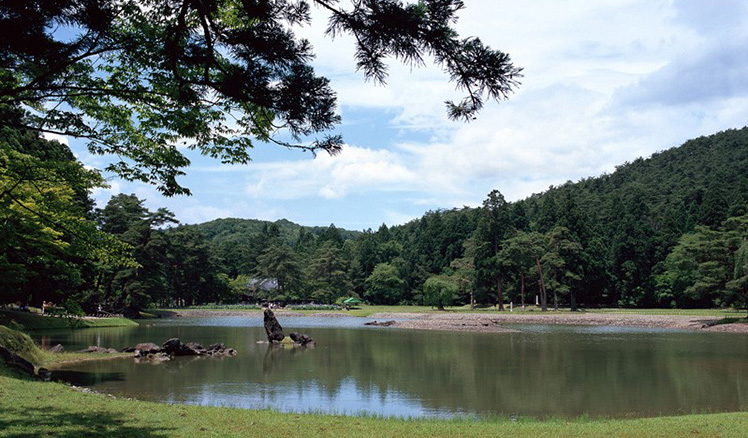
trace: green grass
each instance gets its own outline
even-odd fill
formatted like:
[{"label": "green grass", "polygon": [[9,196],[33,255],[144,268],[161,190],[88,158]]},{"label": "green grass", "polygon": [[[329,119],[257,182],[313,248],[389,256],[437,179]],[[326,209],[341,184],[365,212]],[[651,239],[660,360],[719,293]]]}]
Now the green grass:
[{"label": "green grass", "polygon": [[93,360],[99,360],[132,357],[132,354],[124,353],[108,354],[110,353],[87,353],[73,352],[53,353],[39,348],[28,335],[19,331],[0,325],[0,345],[15,353],[37,366],[52,367],[65,363]]},{"label": "green grass", "polygon": [[59,317],[45,316],[32,312],[21,312],[4,310],[0,310],[0,325],[5,325],[11,327],[21,327],[26,330],[58,329],[77,328],[104,327],[111,327],[134,326],[138,325],[136,322],[125,318],[82,318],[84,319]]},{"label": "green grass", "polygon": [[45,363],[45,355],[42,351],[33,341],[28,335],[19,331],[0,325],[0,345],[15,353],[30,362],[37,364]]},{"label": "green grass", "polygon": [[[284,309],[279,310],[295,312],[306,315],[319,312],[330,313],[339,313],[345,315],[361,317],[367,317],[377,313],[500,313],[496,307],[491,306],[472,309],[468,306],[447,307],[443,312],[429,306],[415,306],[399,305],[395,306],[375,305],[359,305],[347,310],[306,310]],[[655,315],[672,316],[692,316],[735,317],[739,318],[745,316],[745,311],[730,308],[720,309],[637,309],[603,308],[601,309],[584,309],[585,313]],[[180,312],[198,311],[219,311],[223,310],[242,311],[255,314],[261,310],[240,306],[224,306],[212,305],[203,307],[197,306],[187,309],[179,309]],[[576,315],[567,308],[562,308],[557,311],[550,309],[547,313],[534,306],[527,306],[524,311],[518,306],[513,307],[513,313],[551,314],[558,315]],[[167,309],[154,312],[169,312]],[[507,314],[509,309],[507,304],[505,307]]]},{"label": "green grass", "polygon": [[313,414],[286,414],[271,411],[161,404],[80,392],[62,384],[37,382],[0,376],[0,437],[40,437],[49,436],[109,438],[126,437],[174,438],[189,437],[384,437],[510,437],[515,438],[570,437],[700,437],[743,438],[748,427],[748,412],[621,420],[603,419],[599,420],[581,419],[568,421],[561,419],[543,421],[521,418],[515,422],[505,419],[475,420],[464,419],[450,420],[410,420],[369,417],[351,417]]},{"label": "green grass", "polygon": [[587,311],[591,313],[631,314],[649,315],[680,316],[703,316],[726,317],[743,317],[746,315],[745,311],[731,308],[717,309],[630,309],[608,308],[606,309],[592,309]]}]

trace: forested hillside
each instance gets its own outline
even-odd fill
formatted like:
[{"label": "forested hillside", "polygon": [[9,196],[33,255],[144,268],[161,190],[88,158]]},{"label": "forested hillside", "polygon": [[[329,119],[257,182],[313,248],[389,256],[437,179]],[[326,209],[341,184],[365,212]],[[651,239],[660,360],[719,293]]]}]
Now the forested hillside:
[{"label": "forested hillside", "polygon": [[[501,295],[506,301],[521,302],[523,292],[544,297],[543,288],[553,302],[574,307],[576,303],[592,306],[697,306],[724,305],[742,300],[746,291],[740,284],[740,248],[746,246],[746,194],[748,190],[748,129],[729,131],[689,141],[683,145],[618,167],[613,174],[567,183],[515,203],[506,203],[498,192],[492,193],[478,211],[430,212],[419,220],[389,231],[403,246],[423,248],[407,258],[407,272],[428,271],[415,280],[410,289],[417,292],[424,276],[440,274],[451,276],[454,283],[474,286],[473,291],[479,302],[495,302]],[[699,252],[692,239],[706,240],[701,244],[714,246],[712,254],[695,253],[678,258],[684,251]],[[452,219],[459,215],[469,229],[455,227]],[[466,301],[470,287],[466,287],[458,301]],[[422,241],[425,234],[436,237]]]},{"label": "forested hillside", "polygon": [[748,295],[748,129],[733,130],[689,141],[682,146],[619,166],[614,173],[563,185],[510,204],[497,189],[491,192],[479,208],[432,211],[405,225],[355,232],[329,227],[305,227],[283,220],[272,223],[254,220],[221,219],[198,225],[182,225],[166,208],[150,212],[135,195],[117,194],[103,209],[94,209],[85,192],[102,181],[73,162],[65,146],[31,136],[24,142],[10,136],[2,144],[2,256],[0,260],[1,302],[66,303],[70,307],[121,309],[125,307],[176,306],[213,303],[306,302],[331,303],[353,295],[375,304],[484,305],[535,305],[536,296],[542,308],[607,306],[648,307],[744,306]]}]

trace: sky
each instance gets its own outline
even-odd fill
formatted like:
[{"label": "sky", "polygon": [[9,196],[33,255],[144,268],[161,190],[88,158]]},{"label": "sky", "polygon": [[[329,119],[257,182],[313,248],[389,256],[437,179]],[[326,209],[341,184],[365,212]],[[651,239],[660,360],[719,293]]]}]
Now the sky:
[{"label": "sky", "polygon": [[[123,181],[108,175],[110,187],[93,193],[100,208],[116,193],[135,193],[151,209],[168,207],[182,223],[199,223],[226,217],[271,220],[284,218],[303,225],[340,227],[354,231],[403,224],[431,210],[479,206],[491,190],[497,189],[511,202],[563,183],[614,172],[616,166],[682,144],[689,139],[747,125],[748,107],[748,2],[741,0],[704,1],[700,0],[525,0],[468,0],[456,26],[461,37],[476,36],[489,46],[509,54],[515,65],[524,69],[520,88],[506,101],[488,103],[474,122],[448,121],[444,101],[462,96],[437,65],[411,69],[392,60],[386,87],[367,81],[355,68],[352,39],[325,37],[326,16],[313,6],[313,25],[295,31],[312,42],[317,56],[313,63],[318,74],[328,77],[338,97],[339,111],[343,120],[336,131],[343,135],[346,144],[341,155],[312,154],[259,143],[251,153],[252,163],[232,167],[195,154],[180,183],[192,190],[192,196],[162,197],[153,186]],[[69,138],[70,147],[84,164],[102,169],[109,158],[89,154],[83,143]]]}]

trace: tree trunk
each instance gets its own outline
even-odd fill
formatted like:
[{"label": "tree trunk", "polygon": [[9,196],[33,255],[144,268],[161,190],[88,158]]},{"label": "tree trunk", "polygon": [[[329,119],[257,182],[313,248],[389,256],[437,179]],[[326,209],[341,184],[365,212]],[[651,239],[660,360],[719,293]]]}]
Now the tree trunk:
[{"label": "tree trunk", "polygon": [[499,311],[503,311],[505,310],[503,304],[503,286],[501,278],[499,278],[497,282],[498,290],[498,309]]},{"label": "tree trunk", "polygon": [[525,288],[524,276],[524,272],[520,272],[521,288],[520,286],[521,304],[522,309],[526,308],[525,307],[525,292],[524,288]]},{"label": "tree trunk", "polygon": [[570,307],[572,312],[574,312],[578,311],[577,303],[576,298],[574,291],[570,291]]},{"label": "tree trunk", "polygon": [[542,270],[538,257],[536,257],[536,264],[538,272],[539,277],[539,281],[541,296],[541,311],[547,311],[547,294],[544,282]]},{"label": "tree trunk", "polygon": [[[553,291],[554,310],[558,312],[558,302],[557,287],[555,287]],[[554,269],[554,282],[558,287],[557,273],[556,269],[555,271]]]}]

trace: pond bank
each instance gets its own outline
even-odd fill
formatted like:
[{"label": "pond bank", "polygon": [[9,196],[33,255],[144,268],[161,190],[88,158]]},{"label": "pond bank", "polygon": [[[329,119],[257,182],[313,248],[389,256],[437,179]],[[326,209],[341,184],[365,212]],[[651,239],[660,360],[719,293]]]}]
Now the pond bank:
[{"label": "pond bank", "polygon": [[[650,315],[633,313],[615,314],[588,312],[552,312],[544,313],[531,311],[478,313],[439,311],[424,312],[380,312],[371,314],[366,318],[380,321],[395,320],[391,327],[407,329],[416,329],[469,332],[510,332],[515,331],[504,324],[515,324],[586,325],[674,329],[713,332],[725,332],[748,333],[748,323],[714,324],[724,318],[717,316]],[[179,317],[217,317],[257,315],[261,317],[261,311],[257,310],[244,311],[240,310],[172,310],[173,315]],[[276,310],[275,314],[279,317],[296,317],[300,316],[323,317],[340,317],[353,316],[346,312],[303,312]]]},{"label": "pond bank", "polygon": [[252,436],[297,437],[359,437],[386,436],[415,438],[440,436],[528,438],[542,436],[563,438],[606,437],[664,437],[719,436],[724,438],[743,437],[748,426],[748,416],[745,412],[636,419],[583,419],[571,420],[559,419],[543,421],[523,418],[515,420],[505,417],[477,421],[473,419],[441,420],[428,419],[408,420],[374,417],[352,417],[312,414],[287,414],[266,410],[253,410],[146,402],[86,392],[57,383],[43,383],[0,376],[0,423],[6,426],[0,433],[0,437],[21,436],[156,436],[167,438],[198,436],[247,437]]},{"label": "pond bank", "polygon": [[396,321],[392,327],[420,329],[481,332],[514,331],[501,325],[506,324],[536,324],[610,326],[650,328],[659,328],[716,332],[729,332],[748,333],[748,324],[742,323],[712,325],[723,318],[704,316],[683,316],[620,314],[603,314],[587,312],[549,313],[544,314],[511,312],[484,314],[443,312],[426,314],[380,313],[371,315],[371,318],[382,319],[408,318],[404,321]]}]

